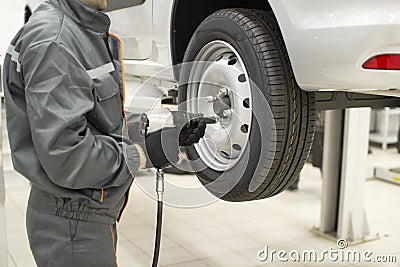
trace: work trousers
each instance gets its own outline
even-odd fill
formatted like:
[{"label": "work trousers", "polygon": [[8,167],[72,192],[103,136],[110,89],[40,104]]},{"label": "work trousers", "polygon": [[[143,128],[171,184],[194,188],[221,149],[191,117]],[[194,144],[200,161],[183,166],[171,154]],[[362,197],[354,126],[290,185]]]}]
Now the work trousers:
[{"label": "work trousers", "polygon": [[26,227],[31,251],[38,267],[117,267],[116,251],[117,237],[116,224],[109,224],[89,222],[81,220],[71,219],[48,213],[35,209],[28,204],[26,219]]}]

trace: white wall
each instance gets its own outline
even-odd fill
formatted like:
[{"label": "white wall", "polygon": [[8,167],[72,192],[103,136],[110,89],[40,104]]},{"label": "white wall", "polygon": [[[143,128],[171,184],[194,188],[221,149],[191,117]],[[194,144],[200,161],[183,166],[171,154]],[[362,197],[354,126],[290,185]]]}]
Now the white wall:
[{"label": "white wall", "polygon": [[24,14],[25,0],[0,0],[0,25],[1,29],[0,46],[0,55],[4,55],[5,52],[11,40],[17,32],[22,26],[24,22]]}]

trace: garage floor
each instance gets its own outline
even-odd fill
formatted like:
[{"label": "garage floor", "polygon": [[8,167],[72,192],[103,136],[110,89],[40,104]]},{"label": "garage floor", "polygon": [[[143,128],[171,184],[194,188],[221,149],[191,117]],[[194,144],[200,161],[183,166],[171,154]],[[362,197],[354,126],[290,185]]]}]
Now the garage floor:
[{"label": "garage floor", "polygon": [[[160,263],[164,266],[255,266],[263,265],[280,266],[286,263],[259,263],[256,253],[266,245],[275,250],[283,249],[290,250],[316,249],[321,251],[330,247],[335,247],[335,243],[318,237],[309,230],[319,221],[320,192],[321,182],[318,169],[307,166],[302,175],[299,192],[286,192],[275,198],[251,203],[233,204],[219,201],[204,207],[192,209],[184,209],[168,207],[165,210],[165,222]],[[134,185],[132,189],[130,202],[119,228],[119,237],[118,252],[119,266],[150,266],[153,245],[155,206],[154,200]],[[351,249],[368,249],[382,255],[396,255],[400,260],[400,227],[399,187],[377,180],[368,180],[366,188],[366,207],[372,233],[378,232],[383,236],[379,240],[353,247]],[[7,176],[7,214],[9,266],[27,267],[34,265],[28,246],[24,226],[24,215],[29,186],[23,181],[17,181],[17,176]],[[173,178],[189,180],[194,186],[198,181],[192,176],[181,176]],[[294,264],[290,266],[319,266],[319,264],[302,263]],[[153,179],[153,175],[145,175],[136,179]],[[341,266],[355,266],[350,264],[331,264]]]},{"label": "garage floor", "polygon": [[[194,267],[211,266],[215,267],[222,266],[346,266],[400,266],[400,186],[373,179],[368,180],[366,184],[366,209],[372,233],[379,233],[381,238],[372,242],[350,247],[350,249],[371,250],[376,255],[397,255],[397,264],[358,263],[350,262],[333,263],[328,260],[323,263],[314,263],[310,262],[296,263],[260,262],[257,258],[257,252],[268,245],[269,249],[290,251],[295,249],[299,251],[313,249],[319,252],[330,247],[336,248],[336,242],[316,236],[311,230],[314,225],[318,225],[320,209],[321,179],[319,170],[307,165],[301,176],[300,189],[295,192],[288,191],[274,198],[250,203],[229,203],[218,201],[202,207],[189,209],[166,207],[165,212],[160,266],[187,266]],[[155,201],[136,184],[132,188],[130,202],[119,226],[118,259],[120,267],[143,266],[150,266],[153,246],[155,213]],[[12,267],[26,267],[35,266],[30,252],[24,227],[24,216],[29,188],[29,184],[15,172],[8,170],[6,165],[7,219],[8,263]],[[385,154],[378,149],[374,149],[374,153],[369,158],[370,162],[395,160],[400,163],[400,155],[392,148]],[[183,184],[187,187],[199,187],[199,183],[194,176],[182,176],[166,175],[169,182],[176,184]],[[152,173],[144,172],[136,180],[153,183],[154,177]],[[5,156],[5,165],[10,164]]]}]

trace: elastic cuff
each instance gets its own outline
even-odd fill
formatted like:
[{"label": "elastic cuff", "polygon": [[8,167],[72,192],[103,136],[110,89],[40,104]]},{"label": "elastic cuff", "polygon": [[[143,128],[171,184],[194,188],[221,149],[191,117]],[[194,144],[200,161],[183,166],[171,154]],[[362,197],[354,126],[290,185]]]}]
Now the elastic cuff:
[{"label": "elastic cuff", "polygon": [[140,145],[136,144],[134,144],[139,154],[140,161],[139,168],[142,169],[146,168],[146,162],[147,162],[145,154],[143,149]]},{"label": "elastic cuff", "polygon": [[134,176],[140,167],[141,165],[140,153],[136,145],[127,145],[125,149],[125,154],[126,162],[128,166],[129,172],[130,172],[132,176]]}]

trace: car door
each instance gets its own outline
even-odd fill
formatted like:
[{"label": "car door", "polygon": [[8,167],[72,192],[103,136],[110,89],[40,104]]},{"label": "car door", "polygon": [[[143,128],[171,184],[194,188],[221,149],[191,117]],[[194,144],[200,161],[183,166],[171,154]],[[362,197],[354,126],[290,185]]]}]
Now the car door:
[{"label": "car door", "polygon": [[110,32],[117,35],[121,40],[123,44],[123,51],[124,59],[131,60],[144,60],[150,57],[152,49],[152,41],[151,37],[152,27],[152,10],[153,0],[121,0],[115,1],[112,0],[108,2],[108,13],[111,19],[111,27]]}]

